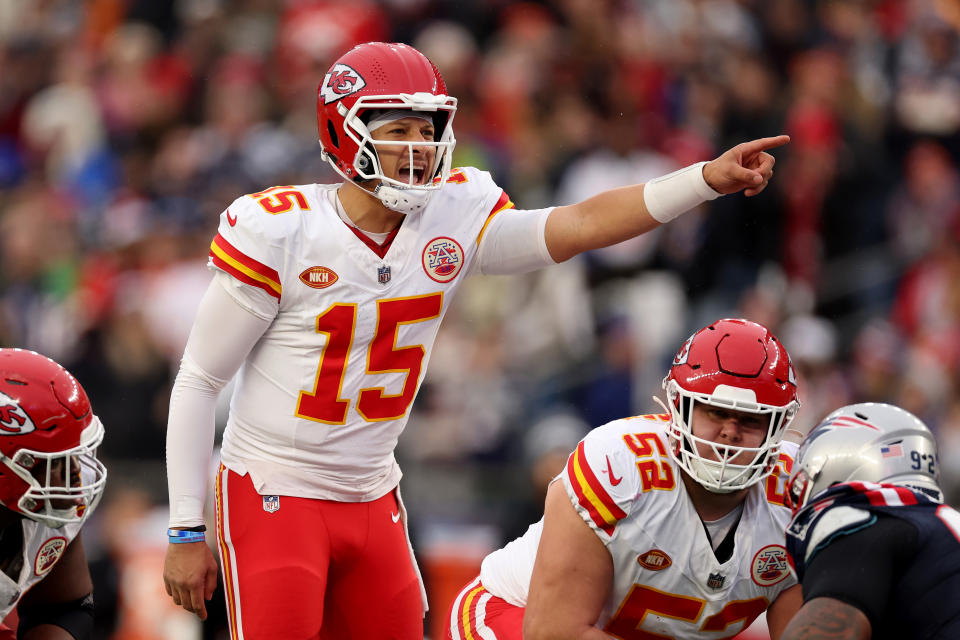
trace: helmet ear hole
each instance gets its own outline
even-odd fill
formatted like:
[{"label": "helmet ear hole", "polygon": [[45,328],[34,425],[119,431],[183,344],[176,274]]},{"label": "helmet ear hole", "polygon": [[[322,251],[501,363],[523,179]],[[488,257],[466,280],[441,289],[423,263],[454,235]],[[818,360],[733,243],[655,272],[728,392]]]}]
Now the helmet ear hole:
[{"label": "helmet ear hole", "polygon": [[328,132],[333,146],[339,149],[340,145],[336,129],[332,121],[328,120],[327,125]]}]

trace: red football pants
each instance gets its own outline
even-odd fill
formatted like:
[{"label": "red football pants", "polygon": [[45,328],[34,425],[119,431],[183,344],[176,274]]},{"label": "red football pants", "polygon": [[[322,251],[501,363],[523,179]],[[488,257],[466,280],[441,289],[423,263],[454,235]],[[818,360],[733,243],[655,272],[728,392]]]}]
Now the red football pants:
[{"label": "red football pants", "polygon": [[487,591],[478,577],[462,590],[452,604],[447,617],[445,640],[522,640],[523,615],[526,609],[511,604]]},{"label": "red football pants", "polygon": [[217,531],[231,640],[288,639],[356,640],[373,639],[420,640],[423,636],[423,612],[420,583],[409,550],[404,526],[394,491],[372,502],[350,503],[284,496],[269,498],[256,493],[248,476],[240,476],[221,465],[217,480]]}]

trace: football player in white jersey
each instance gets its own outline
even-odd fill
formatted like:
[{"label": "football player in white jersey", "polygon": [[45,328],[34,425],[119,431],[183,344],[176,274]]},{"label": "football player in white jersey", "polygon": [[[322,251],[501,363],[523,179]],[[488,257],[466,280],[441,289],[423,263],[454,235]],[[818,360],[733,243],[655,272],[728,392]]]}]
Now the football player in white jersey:
[{"label": "football player in white jersey", "polygon": [[785,490],[796,446],[781,439],[799,406],[794,371],[784,346],[763,326],[743,319],[723,319],[697,332],[681,346],[664,381],[667,413],[616,420],[591,431],[570,456],[565,469],[549,487],[543,519],[529,528],[526,534],[484,559],[479,577],[463,589],[450,607],[447,639],[483,638],[487,640],[556,639],[732,638],[766,610],[771,636],[776,639],[800,604],[800,589],[789,569],[783,534],[791,512],[785,504]]},{"label": "football player in white jersey", "polygon": [[[92,411],[87,395],[74,377],[57,363],[30,350],[0,348],[0,536],[0,620],[0,640],[24,639],[35,640],[81,640],[93,637],[93,587],[81,539],[81,526],[100,500],[106,482],[106,469],[96,456],[96,449],[103,440],[104,428]],[[19,619],[16,630],[12,629],[12,619]]]},{"label": "football player in white jersey", "polygon": [[739,144],[711,162],[697,164],[648,183],[610,191],[575,205],[520,212],[487,173],[471,167],[452,169],[456,99],[448,95],[438,69],[417,50],[402,44],[366,43],[347,52],[334,63],[318,88],[318,127],[324,157],[343,178],[342,184],[278,186],[238,198],[223,214],[209,256],[216,275],[199,308],[171,397],[167,444],[171,539],[164,569],[165,586],[175,602],[204,618],[216,581],[216,564],[204,541],[203,513],[214,430],[215,399],[225,383],[237,374],[217,477],[217,536],[230,623],[235,637],[421,637],[425,598],[406,532],[406,516],[397,489],[401,474],[392,454],[423,376],[439,325],[459,286],[470,273],[524,273],[644,233],[706,200],[743,190],[748,197],[763,190],[772,176],[774,158],[765,150],[787,143],[785,135]]}]

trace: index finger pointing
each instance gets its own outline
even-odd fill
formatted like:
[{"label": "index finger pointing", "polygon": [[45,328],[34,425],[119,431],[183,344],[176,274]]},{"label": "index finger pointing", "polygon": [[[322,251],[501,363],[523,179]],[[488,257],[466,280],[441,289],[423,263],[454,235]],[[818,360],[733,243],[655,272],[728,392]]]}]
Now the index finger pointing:
[{"label": "index finger pointing", "polygon": [[748,142],[742,143],[741,147],[742,153],[748,155],[787,144],[790,140],[790,136],[784,134],[776,136],[757,139]]}]

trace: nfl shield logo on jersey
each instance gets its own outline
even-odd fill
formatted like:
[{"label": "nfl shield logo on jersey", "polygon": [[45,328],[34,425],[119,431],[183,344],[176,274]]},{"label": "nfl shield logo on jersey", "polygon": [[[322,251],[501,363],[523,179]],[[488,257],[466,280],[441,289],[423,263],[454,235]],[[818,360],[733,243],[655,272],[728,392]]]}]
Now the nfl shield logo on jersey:
[{"label": "nfl shield logo on jersey", "polygon": [[725,580],[725,576],[719,573],[710,573],[708,578],[707,585],[710,588],[716,590],[723,588]]},{"label": "nfl shield logo on jersey", "polygon": [[389,265],[384,265],[378,268],[378,280],[380,284],[385,284],[389,282],[391,278],[391,269]]},{"label": "nfl shield logo on jersey", "polygon": [[279,495],[264,495],[263,498],[263,508],[265,512],[271,513],[276,512],[279,508]]}]

